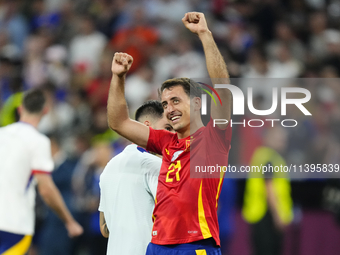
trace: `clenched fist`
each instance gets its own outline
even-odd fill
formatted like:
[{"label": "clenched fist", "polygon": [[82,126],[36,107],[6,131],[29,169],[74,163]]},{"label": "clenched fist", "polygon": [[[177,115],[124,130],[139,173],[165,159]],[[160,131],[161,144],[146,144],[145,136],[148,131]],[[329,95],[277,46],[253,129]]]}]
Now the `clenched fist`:
[{"label": "clenched fist", "polygon": [[188,29],[192,32],[199,35],[201,34],[209,31],[205,17],[203,13],[195,12],[188,12],[190,13],[186,13],[184,17],[183,16],[182,21],[187,29]]},{"label": "clenched fist", "polygon": [[120,77],[124,76],[129,70],[133,62],[133,57],[125,53],[115,53],[113,59],[111,69],[112,73],[115,74]]},{"label": "clenched fist", "polygon": [[81,225],[79,225],[79,223],[73,220],[72,221],[67,223],[66,226],[66,228],[68,232],[69,237],[71,238],[76,237],[84,233],[82,232],[84,231]]}]

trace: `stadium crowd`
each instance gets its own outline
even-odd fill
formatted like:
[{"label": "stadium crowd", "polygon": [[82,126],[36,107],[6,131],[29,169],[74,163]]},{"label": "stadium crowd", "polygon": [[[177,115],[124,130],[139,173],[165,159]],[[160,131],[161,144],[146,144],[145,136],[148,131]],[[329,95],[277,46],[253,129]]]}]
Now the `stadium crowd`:
[{"label": "stadium crowd", "polygon": [[[288,163],[300,164],[311,163],[340,164],[340,86],[339,82],[340,68],[340,2],[333,0],[248,0],[229,1],[225,0],[202,1],[198,0],[33,0],[0,0],[0,127],[15,122],[18,118],[17,107],[21,104],[22,91],[36,87],[46,87],[50,111],[40,124],[39,130],[51,138],[53,154],[56,166],[53,177],[70,209],[85,229],[85,234],[71,243],[55,236],[66,235],[66,229],[55,230],[58,220],[38,200],[37,207],[37,233],[30,254],[52,254],[52,250],[67,244],[74,254],[105,254],[105,239],[100,235],[98,206],[99,200],[99,176],[109,160],[129,143],[107,127],[106,107],[111,75],[111,63],[114,52],[125,52],[133,56],[134,62],[126,81],[126,97],[132,118],[135,111],[145,100],[157,98],[159,85],[166,79],[176,77],[200,78],[208,76],[202,50],[198,41],[187,34],[181,20],[186,12],[194,10],[205,14],[217,44],[226,61],[231,78],[246,80],[272,78],[272,83],[279,83],[280,79],[309,78],[308,85],[299,85],[311,91],[312,98],[306,106],[314,117],[307,118],[295,110],[288,110],[287,118],[298,120],[299,125],[288,132],[287,146],[283,154]],[[263,143],[263,129],[243,128],[236,126],[234,130],[233,144],[229,161],[232,165],[248,165],[254,149]],[[272,101],[268,85],[259,84],[257,98],[259,105]],[[226,235],[233,232],[232,221],[226,220],[226,226],[221,225],[221,230],[228,229]],[[236,201],[230,208],[229,213],[238,206]],[[232,196],[239,196],[235,189]],[[280,86],[290,86],[287,82]]]}]

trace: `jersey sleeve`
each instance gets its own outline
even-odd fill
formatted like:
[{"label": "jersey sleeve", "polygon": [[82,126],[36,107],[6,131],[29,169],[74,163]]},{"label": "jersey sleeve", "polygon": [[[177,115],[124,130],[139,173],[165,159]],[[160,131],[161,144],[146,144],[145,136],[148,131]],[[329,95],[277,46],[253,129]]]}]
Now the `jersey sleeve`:
[{"label": "jersey sleeve", "polygon": [[213,127],[213,121],[211,118],[206,127],[208,129],[208,133],[211,143],[213,143],[217,150],[222,151],[229,151],[231,147],[232,132],[232,128],[229,121],[227,128],[223,130],[218,128],[219,127]]},{"label": "jersey sleeve", "polygon": [[51,147],[50,140],[46,137],[41,137],[41,139],[37,140],[36,141],[36,145],[32,151],[32,166],[31,164],[32,172],[33,174],[38,173],[50,173],[52,172],[54,168],[54,164],[51,153]]},{"label": "jersey sleeve", "polygon": [[163,149],[173,138],[174,135],[178,135],[165,130],[154,130],[153,128],[149,127],[150,130],[149,137],[146,149],[155,153],[162,155]]},{"label": "jersey sleeve", "polygon": [[156,197],[157,188],[158,182],[158,178],[162,162],[161,158],[159,158],[156,156],[150,155],[148,155],[142,160],[141,165],[143,170],[145,183],[145,187],[147,191],[148,192],[152,195],[155,200]]}]

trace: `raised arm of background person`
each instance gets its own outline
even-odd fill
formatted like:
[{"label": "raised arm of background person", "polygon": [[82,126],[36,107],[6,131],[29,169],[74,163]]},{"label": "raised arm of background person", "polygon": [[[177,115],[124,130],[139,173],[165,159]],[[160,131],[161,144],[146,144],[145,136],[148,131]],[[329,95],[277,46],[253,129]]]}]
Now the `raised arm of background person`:
[{"label": "raised arm of background person", "polygon": [[109,127],[115,131],[122,136],[126,138],[136,144],[145,148],[147,144],[149,136],[149,128],[143,124],[133,120],[129,118],[128,109],[127,104],[125,98],[125,80],[126,74],[132,65],[133,59],[131,56],[125,53],[115,53],[113,58],[111,70],[112,70],[112,78],[109,92],[107,110],[108,121]]},{"label": "raised arm of background person", "polygon": [[69,237],[75,237],[81,235],[83,232],[83,228],[76,222],[71,214],[67,208],[61,195],[58,189],[55,185],[53,180],[50,174],[42,173],[38,173],[34,175],[38,183],[38,190],[41,196],[44,201],[58,216],[64,223],[66,228],[68,232]]},{"label": "raised arm of background person", "polygon": [[109,236],[109,232],[106,222],[105,217],[103,212],[100,212],[100,227],[101,235],[102,233],[103,237],[108,238]]},{"label": "raised arm of background person", "polygon": [[[208,73],[214,84],[219,83],[224,84],[229,83],[229,74],[224,60],[219,50],[218,49],[211,32],[208,28],[207,23],[205,17],[203,13],[191,12],[186,14],[182,20],[186,28],[192,32],[198,35],[203,45]],[[211,119],[226,119],[229,121],[231,117],[231,113],[232,97],[231,92],[227,89],[216,89],[216,90],[220,97],[222,102],[222,106],[217,103],[217,107],[212,100],[211,105]],[[221,129],[225,129],[228,124],[220,125],[216,125]]]}]

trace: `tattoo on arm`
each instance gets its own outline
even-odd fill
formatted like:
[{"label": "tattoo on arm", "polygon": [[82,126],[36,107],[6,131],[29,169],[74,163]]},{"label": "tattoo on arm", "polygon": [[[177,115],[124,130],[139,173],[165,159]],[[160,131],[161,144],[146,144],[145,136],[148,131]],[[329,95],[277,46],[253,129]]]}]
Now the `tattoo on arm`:
[{"label": "tattoo on arm", "polygon": [[105,222],[104,229],[105,233],[108,235],[109,235],[109,231]]},{"label": "tattoo on arm", "polygon": [[104,225],[103,228],[104,228],[104,232],[108,235],[109,235],[109,232],[105,218],[102,220],[104,220],[103,225]]}]

